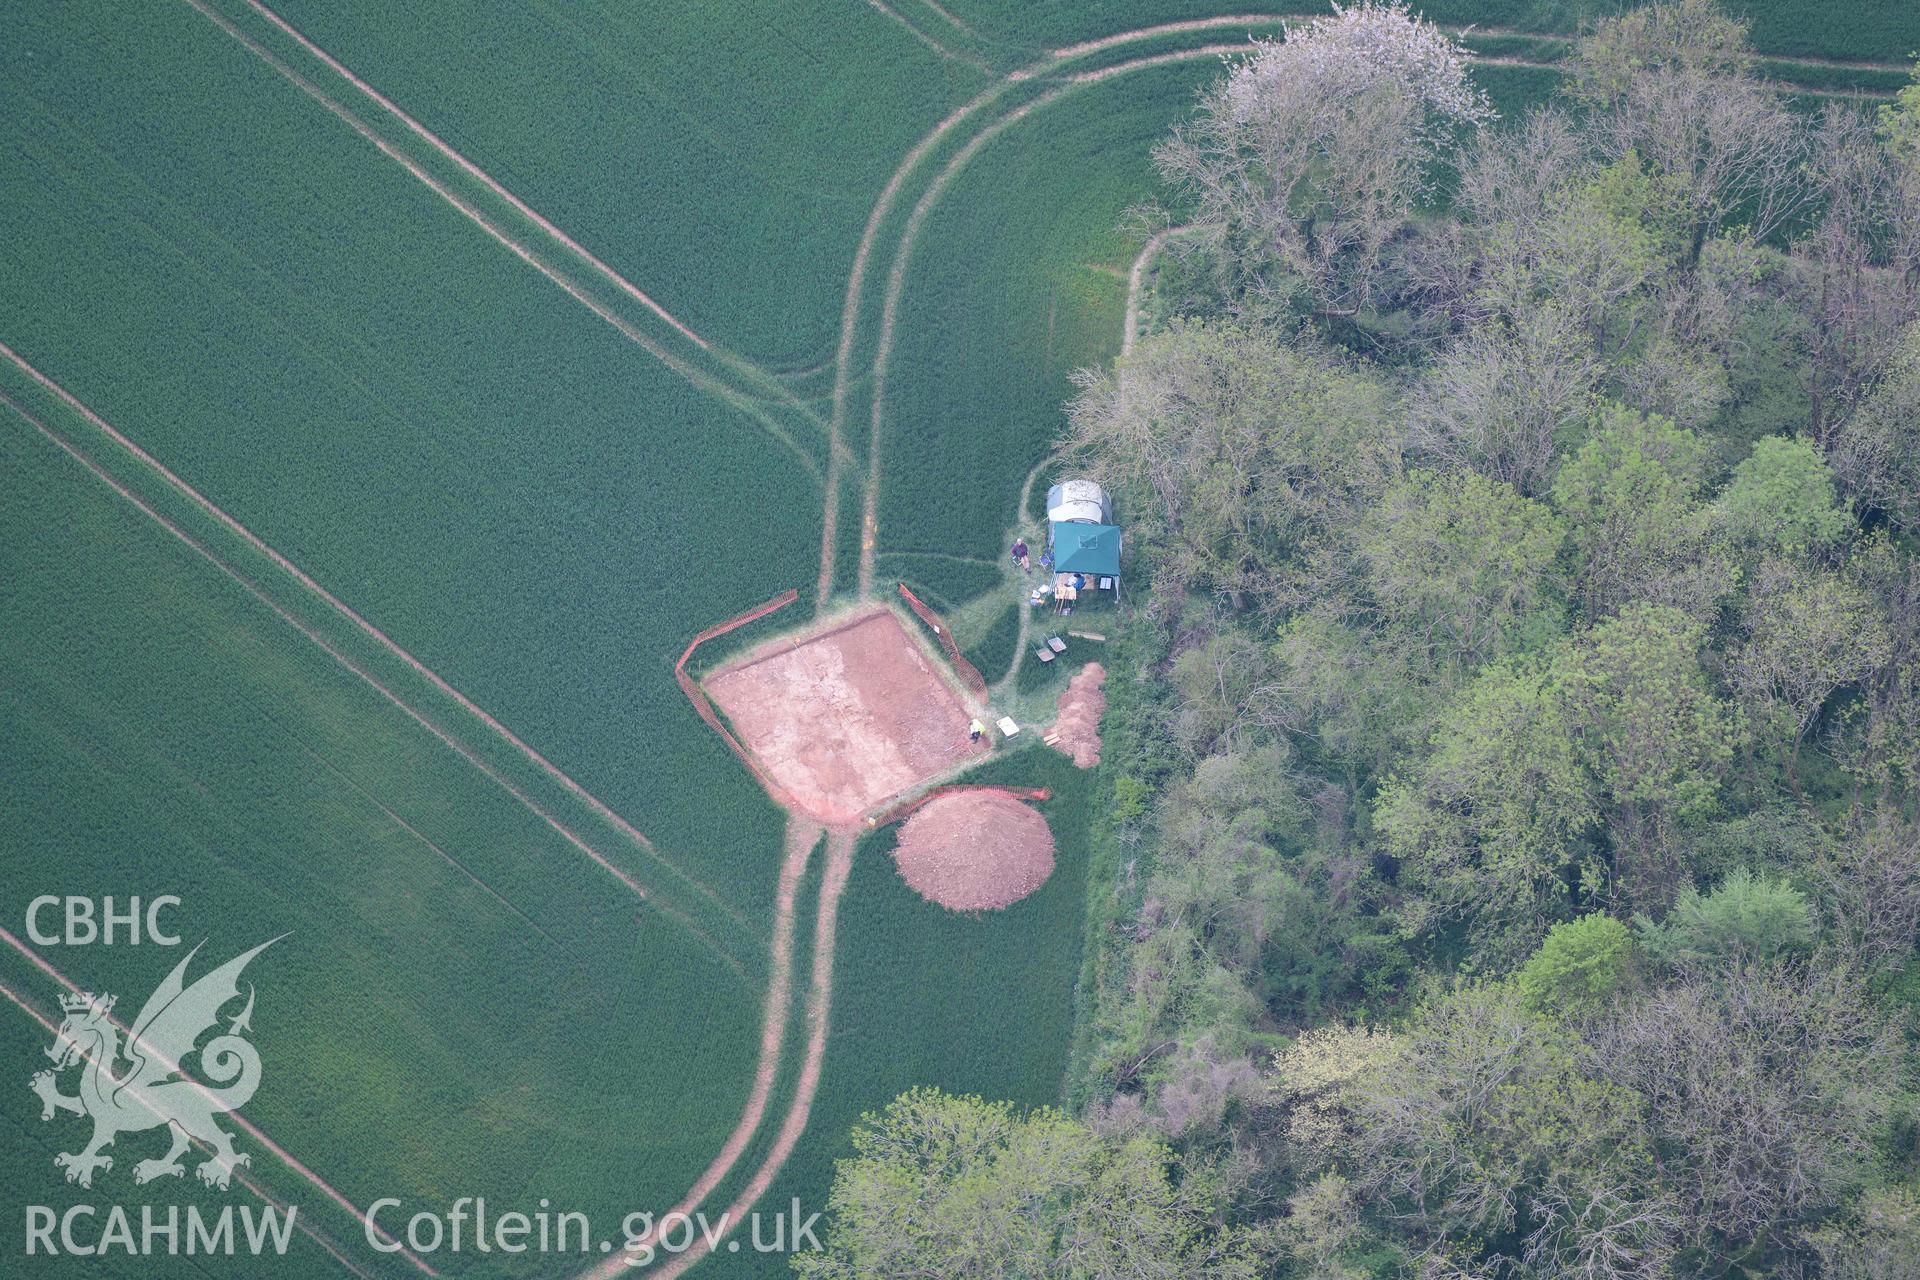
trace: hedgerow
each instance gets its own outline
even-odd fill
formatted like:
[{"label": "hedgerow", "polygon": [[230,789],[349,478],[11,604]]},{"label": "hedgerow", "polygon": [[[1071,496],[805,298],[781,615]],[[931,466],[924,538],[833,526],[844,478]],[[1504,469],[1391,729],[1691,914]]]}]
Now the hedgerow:
[{"label": "hedgerow", "polygon": [[1101,753],[1089,826],[1089,862],[1085,942],[1075,994],[1074,1032],[1066,1080],[1068,1105],[1079,1112],[1102,1086],[1091,1066],[1101,1033],[1099,1002],[1127,980],[1127,944],[1118,924],[1139,910],[1154,862],[1154,845],[1139,838],[1150,818],[1151,802],[1174,770],[1166,738],[1152,730],[1154,722],[1169,715],[1170,686],[1152,677],[1149,668],[1165,659],[1166,633],[1153,627],[1122,626],[1104,652],[1106,704],[1100,721]]}]

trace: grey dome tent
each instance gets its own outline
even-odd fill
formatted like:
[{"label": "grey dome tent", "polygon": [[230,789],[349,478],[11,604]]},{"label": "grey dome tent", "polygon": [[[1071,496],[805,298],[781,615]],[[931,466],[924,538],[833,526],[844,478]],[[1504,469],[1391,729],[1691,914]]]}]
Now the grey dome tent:
[{"label": "grey dome tent", "polygon": [[1050,486],[1047,500],[1047,517],[1049,524],[1070,523],[1086,523],[1108,525],[1113,524],[1113,506],[1110,494],[1100,485],[1090,480],[1077,479]]}]

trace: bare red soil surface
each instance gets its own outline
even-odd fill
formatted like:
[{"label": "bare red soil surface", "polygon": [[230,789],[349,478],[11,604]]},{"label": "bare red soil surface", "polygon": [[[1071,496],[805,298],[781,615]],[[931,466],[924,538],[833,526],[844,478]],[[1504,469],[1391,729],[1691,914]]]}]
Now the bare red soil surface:
[{"label": "bare red soil surface", "polygon": [[1087,664],[1071,678],[1060,699],[1056,721],[1046,733],[1046,740],[1072,759],[1076,766],[1083,769],[1095,767],[1099,763],[1101,742],[1097,728],[1104,708],[1104,669],[1097,661]]},{"label": "bare red soil surface", "polygon": [[703,684],[754,758],[801,812],[829,826],[853,825],[875,806],[989,748],[967,741],[969,714],[947,680],[890,610],[876,607],[819,634],[781,643],[711,675]]},{"label": "bare red soil surface", "polygon": [[1031,894],[1044,883],[1054,869],[1054,840],[1044,817],[1030,806],[995,788],[957,788],[941,793],[913,814],[901,829],[894,855],[898,869],[909,886],[929,900],[958,912],[1001,909]]}]

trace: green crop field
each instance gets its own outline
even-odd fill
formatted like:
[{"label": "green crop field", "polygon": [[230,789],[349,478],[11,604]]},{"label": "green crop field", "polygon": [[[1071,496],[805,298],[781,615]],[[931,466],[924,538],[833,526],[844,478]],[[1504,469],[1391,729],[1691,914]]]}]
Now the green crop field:
[{"label": "green crop field", "polygon": [[[697,667],[901,580],[942,613],[988,680],[1009,671],[1025,605],[1005,551],[1023,484],[1059,438],[1074,371],[1114,356],[1137,239],[1125,211],[1159,196],[1148,155],[1232,50],[1300,5],[1198,0],[652,5],[444,0],[402,7],[212,0],[101,7],[26,0],[0,39],[0,342],[152,456],[142,461],[16,362],[0,358],[0,926],[22,938],[25,902],[40,893],[177,894],[210,963],[278,932],[292,935],[256,961],[267,1082],[246,1115],[350,1202],[547,1199],[603,1220],[675,1203],[731,1134],[755,1077],[787,818],[680,695],[672,665],[700,629],[794,587],[801,601],[706,651]],[[1107,785],[1028,741],[977,776],[1052,791],[1057,873],[1033,898],[981,919],[924,904],[894,874],[887,831],[859,843],[831,957],[812,954],[826,883],[817,851],[793,906],[790,1005],[768,1109],[704,1204],[715,1213],[768,1168],[767,1207],[821,1203],[853,1119],[915,1083],[1040,1103],[1060,1096],[1085,922],[1086,827]],[[1767,73],[1800,90],[1889,94],[1920,34],[1910,0],[1757,0],[1748,7]],[[1602,7],[1571,0],[1438,0],[1427,12],[1447,25],[1479,24],[1480,80],[1510,113],[1555,92],[1570,33]],[[92,1192],[61,1184],[50,1157],[79,1141],[79,1119],[44,1126],[25,1087],[0,1089],[8,1203],[243,1201],[192,1186],[133,1192],[129,1167],[160,1139],[130,1136]],[[415,1275],[295,1169],[243,1138],[262,1188],[294,1203],[341,1258],[299,1235],[285,1275]],[[58,1013],[52,977],[0,946],[0,1051],[25,1074],[48,1037],[21,1006]],[[133,1008],[179,954],[120,947],[35,952]],[[809,974],[833,961],[831,1032],[808,1126],[784,1162],[776,1135],[803,1082]],[[1051,671],[1026,663],[1004,707],[1037,721],[1083,647]],[[436,1256],[448,1276],[572,1274],[549,1260]],[[106,1275],[256,1275],[246,1264],[109,1260]],[[837,492],[829,590],[816,602],[828,486]],[[780,1274],[779,1259],[740,1256],[696,1274]],[[28,1274],[94,1274],[71,1260],[30,1259]]]},{"label": "green crop field", "polygon": [[[1203,18],[1225,13],[1308,15],[1319,10],[1295,0],[1261,4],[1258,0],[1130,0],[1094,5],[1068,0],[1038,0],[1031,4],[1009,5],[993,0],[953,0],[941,6],[979,37],[1026,51],[1097,38],[1112,31]],[[1756,45],[1767,54],[1891,61],[1912,58],[1920,45],[1920,11],[1907,0],[1868,0],[1844,4],[1829,0],[1752,0],[1728,7],[1752,21]],[[1576,32],[1583,23],[1629,6],[1621,0],[1433,0],[1409,6],[1440,23],[1560,33]]]},{"label": "green crop field", "polygon": [[[665,1203],[688,1183],[725,1135],[750,1074],[758,976],[732,973],[720,954],[621,887],[491,782],[405,719],[242,589],[1,407],[0,466],[16,483],[0,517],[10,567],[4,594],[8,793],[0,842],[36,856],[0,862],[0,900],[12,905],[82,884],[123,897],[178,894],[188,942],[212,935],[195,971],[282,932],[290,935],[248,969],[261,990],[256,1022],[273,1047],[271,1080],[247,1115],[360,1205],[385,1194],[411,1200],[484,1192],[500,1203],[542,1194],[615,1218],[630,1197]],[[120,994],[128,1018],[179,954],[122,946],[83,952],[89,982]],[[165,1148],[159,1133],[120,1143],[123,1167]],[[0,967],[10,988],[33,978],[21,956],[5,948]],[[32,1133],[22,1089],[8,1091],[8,1116]],[[280,1192],[309,1203],[296,1179],[277,1177]],[[77,1122],[46,1131],[77,1142]],[[42,1192],[58,1188],[48,1157]]]},{"label": "green crop field", "polygon": [[847,266],[867,213],[895,163],[959,96],[976,92],[985,79],[975,68],[934,58],[904,27],[882,20],[864,5],[784,6],[753,0],[652,8],[645,16],[612,1],[489,7],[477,22],[472,4],[446,0],[410,7],[406,23],[371,8],[294,0],[281,13],[625,273],[701,332],[783,369],[804,370],[830,358]]},{"label": "green crop field", "polygon": [[[494,713],[566,760],[570,772],[744,906],[764,903],[780,819],[693,716],[666,674],[690,633],[804,578],[816,556],[818,488],[750,423],[684,382],[522,265],[190,9],[178,4],[112,23],[57,5],[16,25],[4,93],[10,126],[0,331],[15,348]],[[710,801],[727,797],[738,835],[719,838],[674,782],[691,774]],[[753,527],[699,519],[745,506],[757,513]]]}]

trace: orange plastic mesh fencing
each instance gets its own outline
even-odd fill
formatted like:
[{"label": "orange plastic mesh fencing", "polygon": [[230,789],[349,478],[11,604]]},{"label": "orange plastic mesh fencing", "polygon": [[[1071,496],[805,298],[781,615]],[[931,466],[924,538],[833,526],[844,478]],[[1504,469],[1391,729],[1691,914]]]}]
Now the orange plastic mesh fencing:
[{"label": "orange plastic mesh fencing", "polygon": [[951,665],[967,687],[982,698],[987,696],[987,685],[980,673],[959,651],[949,629],[939,615],[915,596],[903,582],[897,587],[902,597],[919,618],[931,628],[941,643]]},{"label": "orange plastic mesh fencing", "polygon": [[718,733],[777,803],[790,808],[794,805],[790,796],[770,778],[725,726],[705,693],[685,669],[695,650],[701,645],[791,604],[798,598],[797,589],[791,589],[744,613],[701,631],[686,648],[674,669],[676,680],[700,717]]},{"label": "orange plastic mesh fencing", "polygon": [[1019,788],[995,785],[987,786],[963,784],[954,784],[934,788],[881,814],[869,817],[866,824],[871,828],[877,828],[902,820],[938,796],[956,791],[991,791],[1022,801],[1043,801],[1051,798],[1051,791],[1046,788]]}]

